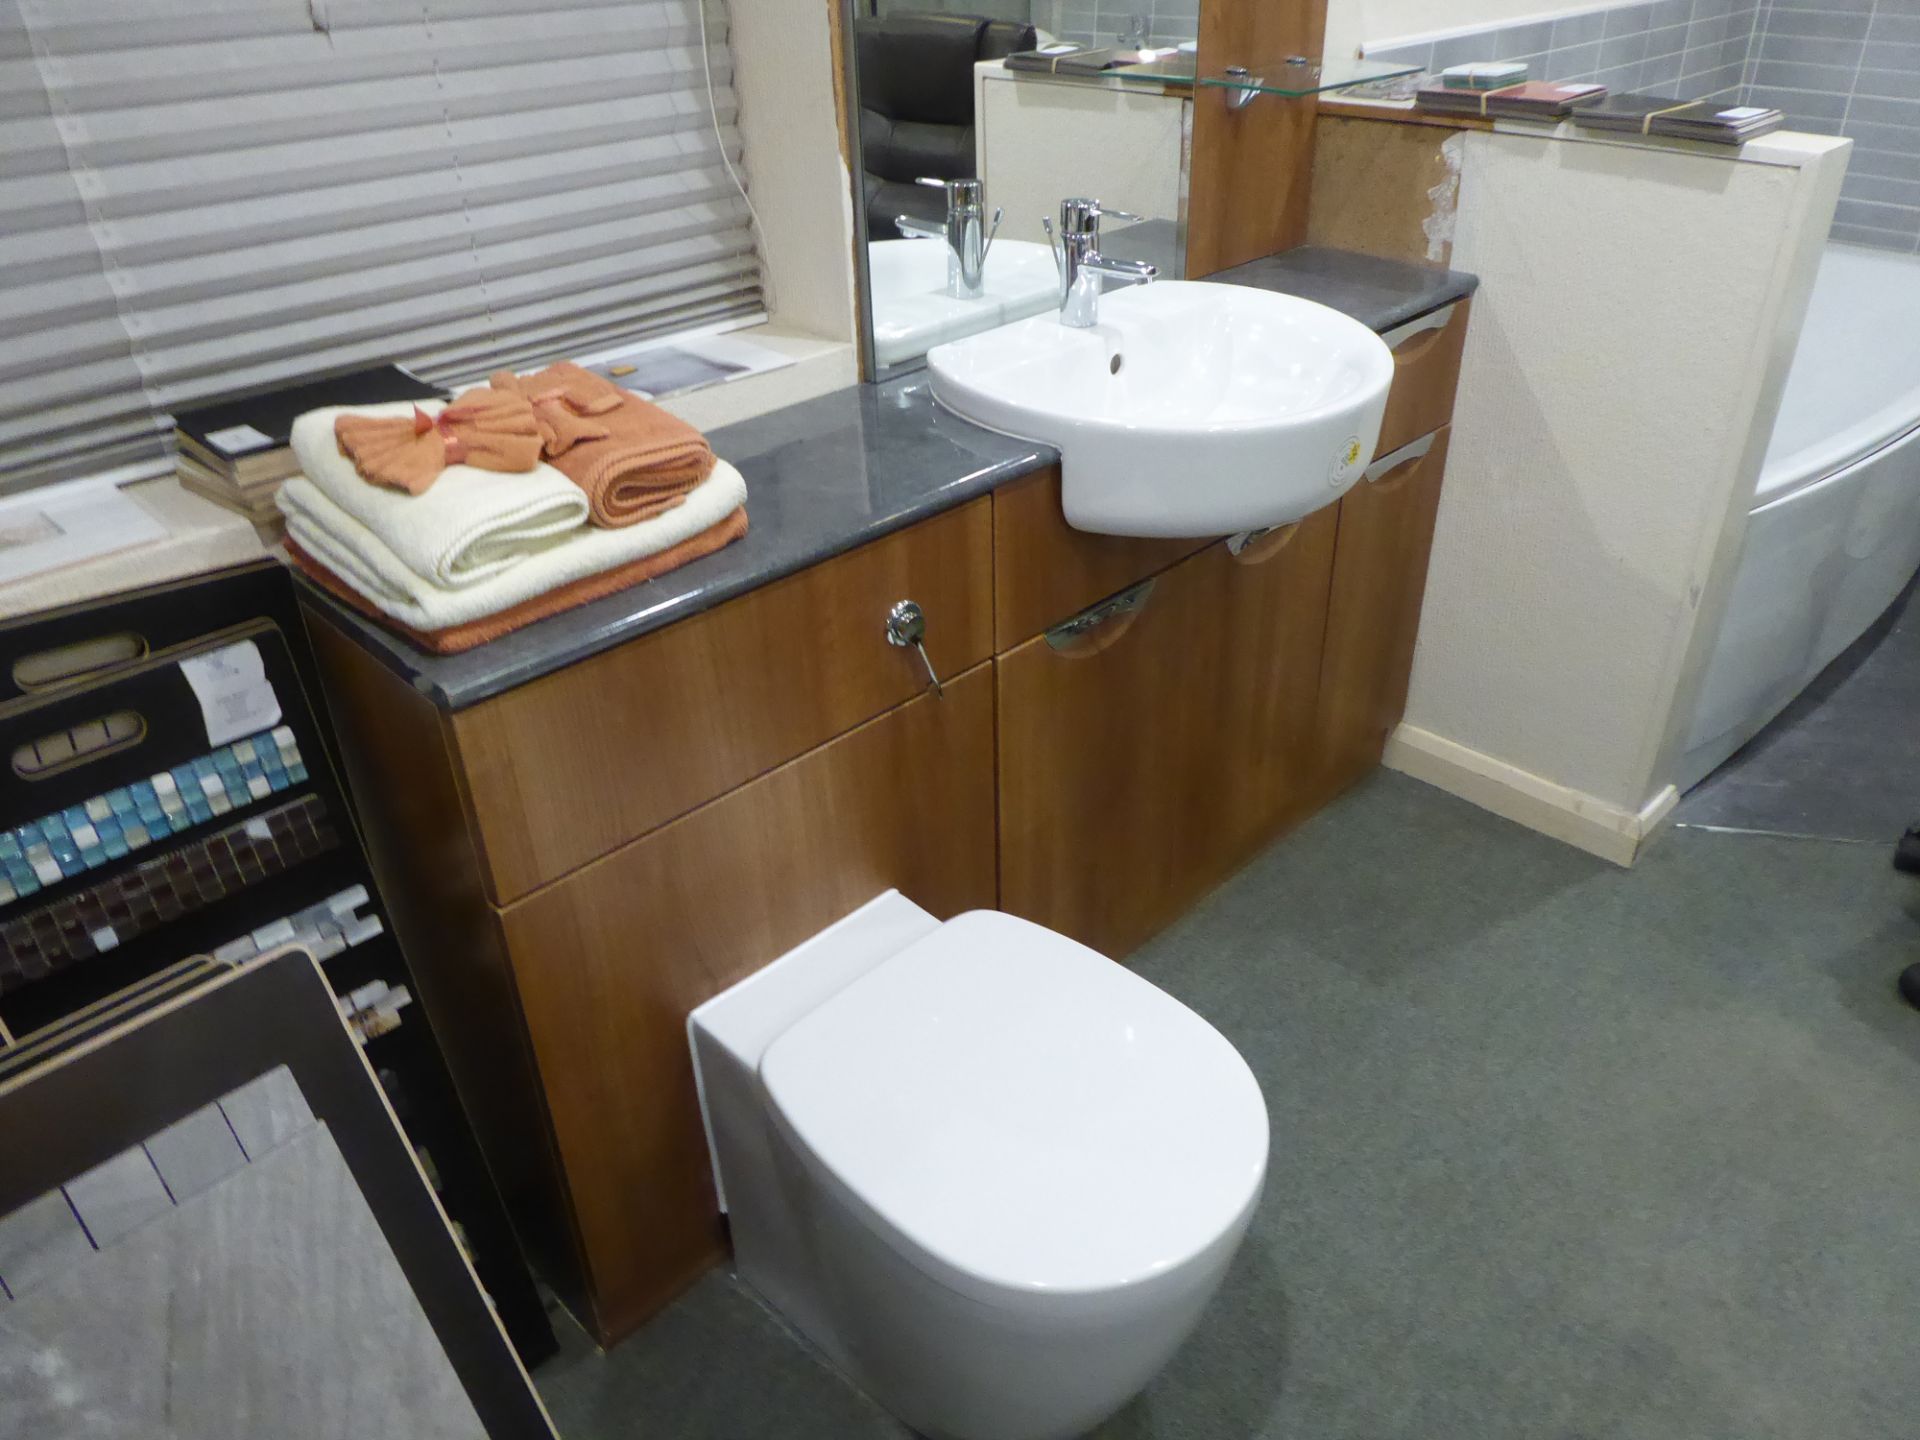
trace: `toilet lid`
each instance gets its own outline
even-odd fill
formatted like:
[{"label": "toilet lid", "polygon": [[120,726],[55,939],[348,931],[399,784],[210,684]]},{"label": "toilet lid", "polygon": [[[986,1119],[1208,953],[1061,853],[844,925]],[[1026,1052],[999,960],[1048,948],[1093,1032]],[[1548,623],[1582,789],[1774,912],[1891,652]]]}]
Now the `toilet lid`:
[{"label": "toilet lid", "polygon": [[1232,1044],[1194,1012],[1125,968],[1063,936],[999,912],[979,911],[955,919],[863,976],[786,1030],[764,1053],[759,1073],[769,1099],[788,1129],[863,1207],[962,1286],[1071,1294],[1129,1285],[1178,1266],[1218,1240],[1251,1204],[1265,1175],[1268,1138],[1267,1112],[1256,1080]]}]

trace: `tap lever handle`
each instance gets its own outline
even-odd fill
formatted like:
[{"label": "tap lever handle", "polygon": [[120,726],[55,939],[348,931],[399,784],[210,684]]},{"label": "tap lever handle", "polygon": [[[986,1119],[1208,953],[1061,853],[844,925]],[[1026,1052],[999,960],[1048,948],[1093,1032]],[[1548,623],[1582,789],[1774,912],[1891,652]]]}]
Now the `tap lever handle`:
[{"label": "tap lever handle", "polygon": [[1125,221],[1138,221],[1144,217],[1106,205],[1094,197],[1072,197],[1062,200],[1060,208],[1059,228],[1062,235],[1085,234],[1097,236],[1100,230],[1100,222],[1104,217]]}]

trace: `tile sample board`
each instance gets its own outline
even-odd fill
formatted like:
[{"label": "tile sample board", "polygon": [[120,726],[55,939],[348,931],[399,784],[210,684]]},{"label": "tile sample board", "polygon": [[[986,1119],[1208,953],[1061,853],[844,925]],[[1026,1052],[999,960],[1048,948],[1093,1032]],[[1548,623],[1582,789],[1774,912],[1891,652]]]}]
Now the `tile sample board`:
[{"label": "tile sample board", "polygon": [[0,1306],[0,1434],[179,1437],[183,1440],[353,1440],[370,1433],[404,1434],[420,1440],[480,1440],[486,1433],[327,1127],[309,1118],[304,1128],[269,1152],[97,1251],[77,1255],[18,1299]]},{"label": "tile sample board", "polygon": [[32,1062],[0,1077],[0,1435],[139,1440],[337,1440],[386,1434],[429,1440],[554,1440],[550,1421],[317,961],[292,946],[236,967],[192,967],[184,989],[154,988],[150,1003],[82,1021],[70,1046],[16,1045]]}]

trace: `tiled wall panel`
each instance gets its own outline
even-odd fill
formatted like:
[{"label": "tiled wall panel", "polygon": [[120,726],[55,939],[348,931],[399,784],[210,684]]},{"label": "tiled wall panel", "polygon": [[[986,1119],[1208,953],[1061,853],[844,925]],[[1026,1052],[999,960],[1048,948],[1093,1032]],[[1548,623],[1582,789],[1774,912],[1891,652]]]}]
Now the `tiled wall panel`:
[{"label": "tiled wall panel", "polygon": [[1792,129],[1851,137],[1856,142],[1832,234],[1838,239],[1920,254],[1920,0],[1653,0],[1649,3],[1615,4],[1548,21],[1522,22],[1409,45],[1369,44],[1368,55],[1439,68],[1469,60],[1516,59],[1528,62],[1536,79],[1600,81],[1616,91],[1643,91],[1778,107]]},{"label": "tiled wall panel", "polygon": [[1794,129],[1851,136],[1855,143],[1833,230],[1833,238],[1911,253],[1920,252],[1920,0],[1795,0],[1765,5],[1756,33],[1748,94],[1751,102],[1780,107]]},{"label": "tiled wall panel", "polygon": [[1165,45],[1191,39],[1197,34],[1199,0],[1034,0],[1032,7],[1034,23],[1060,39],[1089,44],[1111,44],[1126,37],[1134,19],[1144,21],[1150,44]]},{"label": "tiled wall panel", "polygon": [[1616,91],[1653,91],[1688,99],[1739,96],[1760,14],[1759,0],[1653,0],[1649,3],[1613,4],[1554,19],[1498,26],[1413,45],[1369,45],[1367,53],[1374,58],[1409,61],[1435,70],[1472,60],[1509,59],[1524,61],[1538,79],[1597,81]]}]

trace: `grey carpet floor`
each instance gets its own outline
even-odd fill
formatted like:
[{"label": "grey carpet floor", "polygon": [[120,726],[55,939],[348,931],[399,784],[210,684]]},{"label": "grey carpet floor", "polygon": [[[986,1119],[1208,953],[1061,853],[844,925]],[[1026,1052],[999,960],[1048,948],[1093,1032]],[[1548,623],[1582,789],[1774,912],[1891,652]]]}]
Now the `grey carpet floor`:
[{"label": "grey carpet floor", "polygon": [[[1252,1233],[1214,1308],[1167,1373],[1101,1432],[1102,1440],[1439,1440],[1863,1440],[1920,1434],[1920,1018],[1893,996],[1893,974],[1920,955],[1920,883],[1890,871],[1884,848],[1693,831],[1669,832],[1632,871],[1620,871],[1405,778],[1382,772],[1261,857],[1133,959],[1141,971],[1212,1019],[1248,1057],[1267,1093],[1274,1135],[1270,1178]],[[611,1354],[573,1353],[539,1376],[565,1440],[663,1436],[901,1439],[900,1427],[819,1364],[734,1282],[717,1273]]]},{"label": "grey carpet floor", "polygon": [[1920,822],[1920,607],[1915,584],[1863,636],[1829,666],[1770,725],[1683,798],[1675,813],[1676,823],[1892,844],[1907,826]]}]

